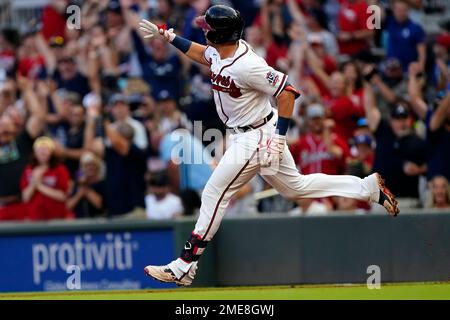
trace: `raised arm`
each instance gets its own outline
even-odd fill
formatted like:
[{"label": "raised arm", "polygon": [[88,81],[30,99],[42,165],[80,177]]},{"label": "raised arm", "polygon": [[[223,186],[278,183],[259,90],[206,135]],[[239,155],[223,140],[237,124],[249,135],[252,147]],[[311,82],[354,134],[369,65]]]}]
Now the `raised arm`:
[{"label": "raised arm", "polygon": [[194,61],[204,65],[209,65],[209,63],[206,59],[205,55],[205,51],[207,47],[198,43],[193,42],[175,34],[173,28],[166,30],[160,26],[158,26],[147,20],[143,19],[139,24],[140,26],[140,30],[145,34],[144,38],[148,39],[152,38],[156,36],[160,36],[170,43],[178,49],[188,57]]},{"label": "raised arm", "polygon": [[296,23],[299,23],[303,28],[305,25],[305,18],[298,5],[297,1],[293,0],[287,0],[286,4],[290,14],[292,15],[292,17]]},{"label": "raised arm", "polygon": [[22,76],[18,75],[17,79],[19,87],[22,91],[25,104],[30,115],[26,123],[26,129],[28,133],[32,138],[36,138],[41,134],[46,122],[47,109],[42,106],[39,102],[38,97],[33,90],[31,81]]},{"label": "raised arm", "polygon": [[110,140],[112,148],[117,151],[120,155],[124,156],[128,155],[128,154],[130,150],[130,145],[129,141],[120,134],[116,129],[112,127],[109,121],[104,121],[104,125],[105,133],[106,137]]},{"label": "raised arm", "polygon": [[381,120],[381,114],[375,103],[375,96],[371,84],[365,81],[364,82],[363,84],[364,88],[364,105],[367,121],[368,121],[369,127],[372,132],[376,131],[378,127]]},{"label": "raised arm", "polygon": [[420,119],[424,119],[426,115],[427,109],[427,105],[423,99],[421,93],[422,89],[420,84],[418,75],[421,70],[419,63],[415,62],[409,64],[409,69],[408,92],[410,99],[411,105],[414,111]]},{"label": "raised arm", "polygon": [[100,102],[95,105],[91,105],[88,109],[85,128],[84,133],[84,138],[83,149],[88,150],[94,152],[97,156],[103,157],[104,153],[104,147],[103,140],[95,137],[95,133],[97,121],[102,118],[100,117],[101,111],[100,112],[101,107]]},{"label": "raised arm", "polygon": [[52,75],[56,68],[57,62],[56,63],[56,58],[53,52],[49,47],[46,41],[41,33],[40,32],[35,35],[36,46],[38,50],[45,59],[45,62],[47,73]]},{"label": "raised arm", "polygon": [[442,99],[438,107],[431,117],[430,124],[429,126],[431,131],[435,131],[439,129],[443,124],[445,120],[449,113],[450,105],[450,93],[447,93],[447,94],[444,99]]},{"label": "raised arm", "polygon": [[329,75],[327,74],[323,68],[323,63],[313,50],[308,44],[305,44],[306,48],[306,60],[308,65],[311,69],[313,72],[326,87],[329,88],[331,87],[331,79]]}]

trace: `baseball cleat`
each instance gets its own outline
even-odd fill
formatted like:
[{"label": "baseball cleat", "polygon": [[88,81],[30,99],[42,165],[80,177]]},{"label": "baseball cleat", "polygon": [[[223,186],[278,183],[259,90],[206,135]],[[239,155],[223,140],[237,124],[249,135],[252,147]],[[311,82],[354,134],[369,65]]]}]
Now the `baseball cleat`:
[{"label": "baseball cleat", "polygon": [[175,275],[172,271],[168,266],[155,266],[149,265],[144,268],[144,271],[147,276],[151,277],[156,280],[165,283],[174,283],[180,286],[188,286],[192,284],[192,278],[188,276],[187,277],[188,273],[184,274],[180,279],[177,279]]},{"label": "baseball cleat", "polygon": [[376,177],[379,189],[380,189],[379,198],[379,199],[378,203],[383,206],[387,210],[390,215],[394,217],[398,215],[400,211],[398,207],[398,202],[395,197],[385,185],[385,183],[380,174],[376,173]]}]

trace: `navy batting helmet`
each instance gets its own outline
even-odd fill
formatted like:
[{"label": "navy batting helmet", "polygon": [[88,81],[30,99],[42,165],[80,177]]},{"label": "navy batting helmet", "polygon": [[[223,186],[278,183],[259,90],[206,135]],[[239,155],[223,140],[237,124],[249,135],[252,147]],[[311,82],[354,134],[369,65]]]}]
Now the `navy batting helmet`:
[{"label": "navy batting helmet", "polygon": [[223,5],[216,5],[209,8],[206,12],[204,16],[199,16],[196,20],[197,25],[206,31],[206,38],[214,44],[221,44],[236,41],[242,38],[244,27],[244,21],[238,11],[230,7]]}]

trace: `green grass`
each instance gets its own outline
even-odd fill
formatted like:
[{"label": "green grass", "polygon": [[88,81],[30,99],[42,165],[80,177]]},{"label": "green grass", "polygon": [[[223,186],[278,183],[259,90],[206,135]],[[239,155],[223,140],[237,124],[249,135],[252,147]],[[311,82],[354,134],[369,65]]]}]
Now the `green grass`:
[{"label": "green grass", "polygon": [[109,291],[82,291],[60,292],[45,292],[0,294],[0,300],[9,299],[81,300],[195,300],[300,300],[315,299],[319,300],[328,299],[411,299],[441,299],[450,300],[450,282],[444,283],[417,283],[383,284],[380,290],[375,289],[371,290],[362,285],[328,285],[306,286],[282,286],[248,287],[202,288],[183,288],[167,290]]}]

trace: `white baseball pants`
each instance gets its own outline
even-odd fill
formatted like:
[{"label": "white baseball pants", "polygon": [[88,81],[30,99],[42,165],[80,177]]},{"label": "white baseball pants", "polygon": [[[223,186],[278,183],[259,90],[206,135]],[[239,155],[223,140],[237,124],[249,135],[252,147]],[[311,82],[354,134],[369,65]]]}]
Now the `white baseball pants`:
[{"label": "white baseball pants", "polygon": [[[367,201],[377,201],[379,189],[374,175],[362,179],[354,176],[344,175],[333,175],[317,174],[303,175],[299,173],[289,149],[285,146],[283,157],[278,168],[262,168],[259,163],[266,149],[266,141],[275,133],[276,115],[269,122],[260,128],[243,133],[234,134],[230,136],[231,143],[210,178],[202,193],[200,213],[193,233],[206,242],[213,238],[219,227],[228,204],[237,191],[258,173],[283,196],[293,200],[301,198],[318,198],[334,196],[347,197]],[[186,273],[190,265],[179,259],[171,263],[171,269],[179,269]]]}]

